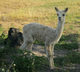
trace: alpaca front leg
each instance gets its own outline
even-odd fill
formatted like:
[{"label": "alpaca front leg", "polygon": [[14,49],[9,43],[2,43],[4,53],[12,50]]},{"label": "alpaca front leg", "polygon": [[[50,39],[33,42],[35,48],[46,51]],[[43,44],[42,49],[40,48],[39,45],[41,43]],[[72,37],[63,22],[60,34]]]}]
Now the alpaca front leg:
[{"label": "alpaca front leg", "polygon": [[50,69],[54,69],[54,65],[53,56],[53,45],[50,45],[46,47],[46,50],[47,56],[49,60]]},{"label": "alpaca front leg", "polygon": [[51,69],[54,69],[54,44],[52,44],[51,47],[51,59],[49,59],[53,62],[51,62],[52,64],[51,65]]}]

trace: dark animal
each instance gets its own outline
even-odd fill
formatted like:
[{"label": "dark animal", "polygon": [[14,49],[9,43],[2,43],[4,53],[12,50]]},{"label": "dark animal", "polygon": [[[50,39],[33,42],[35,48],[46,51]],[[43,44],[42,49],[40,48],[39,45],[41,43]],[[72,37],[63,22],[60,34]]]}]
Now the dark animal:
[{"label": "dark animal", "polygon": [[18,29],[14,28],[10,28],[8,32],[8,36],[4,41],[4,45],[10,45],[8,46],[18,48],[22,45],[23,41],[23,34],[21,32],[20,33]]}]

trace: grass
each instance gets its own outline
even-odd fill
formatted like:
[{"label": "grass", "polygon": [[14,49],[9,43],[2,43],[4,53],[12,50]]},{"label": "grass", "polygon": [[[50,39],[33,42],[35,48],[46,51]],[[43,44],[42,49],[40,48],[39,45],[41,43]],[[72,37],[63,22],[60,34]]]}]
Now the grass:
[{"label": "grass", "polygon": [[[22,71],[27,72],[25,71],[30,72],[34,72],[34,71],[46,68],[50,67],[48,65],[47,58],[42,56],[40,57],[37,56],[30,52],[28,52],[20,50],[16,50],[12,48],[13,49],[7,48],[5,49],[0,49],[0,71],[1,69],[5,71],[2,72],[6,72],[8,69],[8,72],[18,72],[16,71],[20,72],[24,72]],[[30,53],[33,55],[29,56],[29,54]],[[5,56],[9,56],[9,60],[7,57]],[[11,58],[13,61],[10,62]],[[27,52],[26,53],[26,54],[23,53]],[[7,61],[9,61],[9,65],[8,62]]]},{"label": "grass", "polygon": [[55,46],[55,49],[59,49],[66,50],[64,49],[68,50],[71,50],[79,48],[77,38],[80,36],[77,34],[71,34],[73,35],[69,34],[71,35],[65,36],[63,35],[60,40]]},{"label": "grass", "polygon": [[[57,66],[66,66],[74,64],[80,64],[80,60],[78,60],[78,57],[80,59],[80,55],[79,57],[80,53],[74,52],[70,52],[72,53],[68,53],[66,56],[57,58],[54,59],[56,67]],[[58,64],[57,65],[57,63],[58,63]]]}]

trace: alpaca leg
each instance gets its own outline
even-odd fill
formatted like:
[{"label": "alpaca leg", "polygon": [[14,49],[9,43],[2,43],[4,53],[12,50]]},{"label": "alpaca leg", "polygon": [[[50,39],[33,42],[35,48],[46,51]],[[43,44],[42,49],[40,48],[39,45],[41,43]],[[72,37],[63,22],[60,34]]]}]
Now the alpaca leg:
[{"label": "alpaca leg", "polygon": [[23,38],[24,42],[23,43],[20,47],[21,50],[22,48],[22,50],[26,48],[27,46],[27,33],[26,35],[23,31]]},{"label": "alpaca leg", "polygon": [[28,51],[32,51],[32,49],[33,43],[31,42],[32,43],[28,42],[27,45],[26,51],[27,50]]},{"label": "alpaca leg", "polygon": [[51,68],[52,67],[51,69],[55,68],[54,67],[54,44],[52,44],[51,47],[51,54],[52,60],[51,59],[52,62]]},{"label": "alpaca leg", "polygon": [[49,61],[48,54],[48,47],[46,46],[45,45],[46,53],[48,59]]},{"label": "alpaca leg", "polygon": [[49,57],[50,69],[53,69],[54,67],[53,56],[53,49],[51,44],[49,47],[48,45],[48,53],[49,53],[48,57]]},{"label": "alpaca leg", "polygon": [[[31,52],[32,50],[33,42],[29,42],[28,40],[26,50]],[[28,53],[29,56],[33,55],[31,54],[33,53]]]},{"label": "alpaca leg", "polygon": [[23,34],[24,42],[20,48],[21,49],[25,49],[29,51],[32,51],[32,47],[33,39],[30,33],[28,32],[26,33],[23,29]]},{"label": "alpaca leg", "polygon": [[25,42],[20,46],[21,51],[22,50],[24,50],[27,46]]},{"label": "alpaca leg", "polygon": [[54,65],[53,56],[53,45],[50,45],[46,47],[46,50],[47,56],[49,60],[50,69],[54,69]]}]

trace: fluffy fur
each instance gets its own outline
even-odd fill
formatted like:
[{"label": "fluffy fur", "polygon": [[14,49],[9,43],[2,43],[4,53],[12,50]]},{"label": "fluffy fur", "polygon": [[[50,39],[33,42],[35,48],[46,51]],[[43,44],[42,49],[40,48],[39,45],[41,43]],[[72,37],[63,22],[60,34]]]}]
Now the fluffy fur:
[{"label": "fluffy fur", "polygon": [[24,42],[20,48],[21,49],[25,49],[29,51],[32,51],[32,46],[35,39],[39,40],[40,41],[44,41],[45,43],[46,53],[49,60],[50,68],[53,69],[54,69],[54,64],[53,57],[54,53],[53,49],[54,51],[54,46],[59,40],[61,38],[64,26],[66,11],[67,13],[68,8],[67,8],[64,10],[59,10],[59,9],[55,7],[56,12],[57,10],[58,20],[58,24],[56,29],[55,29],[51,27],[46,26],[36,23],[32,23],[28,24],[23,27],[23,34]]}]

